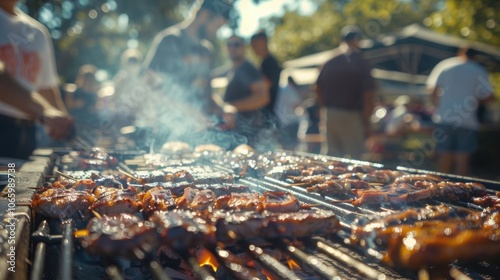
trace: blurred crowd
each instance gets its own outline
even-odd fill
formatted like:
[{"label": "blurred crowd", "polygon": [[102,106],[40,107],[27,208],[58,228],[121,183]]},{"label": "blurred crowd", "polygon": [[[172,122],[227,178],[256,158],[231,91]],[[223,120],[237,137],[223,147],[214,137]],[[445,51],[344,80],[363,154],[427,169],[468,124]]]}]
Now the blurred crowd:
[{"label": "blurred crowd", "polygon": [[[2,88],[10,88],[1,95],[22,96],[29,103],[13,102],[6,98],[0,100],[1,129],[18,138],[2,145],[24,150],[20,153],[2,152],[1,156],[26,158],[35,146],[33,142],[27,145],[19,140],[27,138],[22,134],[28,131],[31,139],[33,127],[37,127],[38,146],[66,145],[76,136],[95,145],[112,146],[116,148],[154,150],[169,141],[182,141],[195,144],[212,143],[230,150],[240,144],[248,144],[259,150],[280,149],[326,154],[334,156],[376,160],[400,155],[407,148],[404,140],[417,136],[436,139],[436,127],[440,128],[449,140],[437,141],[436,151],[440,156],[440,169],[445,172],[468,173],[466,164],[477,145],[475,134],[482,119],[483,106],[491,99],[492,88],[487,79],[486,73],[466,50],[451,61],[438,65],[429,78],[430,98],[401,95],[390,99],[375,95],[377,86],[368,63],[364,60],[360,48],[361,33],[355,26],[348,26],[341,31],[342,43],[322,68],[316,83],[312,85],[297,84],[293,76],[283,74],[280,65],[268,48],[268,39],[265,32],[259,32],[248,39],[234,34],[226,40],[227,55],[231,64],[223,73],[214,77],[212,47],[208,40],[215,38],[218,29],[225,24],[232,7],[221,0],[202,0],[186,20],[159,33],[145,55],[136,49],[126,49],[121,56],[121,69],[108,82],[98,79],[99,70],[92,64],[82,65],[74,82],[59,86],[55,81],[56,70],[50,43],[45,29],[11,5],[3,5],[0,14],[9,25],[2,24],[3,31],[0,36],[7,37],[6,32],[22,31],[13,18],[23,18],[26,26],[38,32],[40,42],[33,42],[43,46],[44,52],[35,57],[49,56],[38,67],[33,80],[18,74],[2,52],[10,42],[0,37],[1,80]],[[226,83],[221,92],[214,94],[211,85],[212,78],[225,78]],[[468,100],[468,111],[460,113],[449,102]],[[34,66],[26,61],[17,61],[29,70]],[[26,53],[38,46],[25,44]],[[8,106],[19,109],[18,113],[8,110]],[[26,90],[16,87],[29,83]],[[42,77],[45,72],[52,72],[50,77]],[[46,101],[39,101],[37,91]],[[35,82],[42,79],[51,83]],[[250,50],[255,60],[247,54]]]}]

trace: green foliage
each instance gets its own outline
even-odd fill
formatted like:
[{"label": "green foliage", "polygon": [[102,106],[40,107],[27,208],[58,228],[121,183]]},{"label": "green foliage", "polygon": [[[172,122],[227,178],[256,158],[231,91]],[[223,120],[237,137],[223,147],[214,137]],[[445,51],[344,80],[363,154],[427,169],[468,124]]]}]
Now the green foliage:
[{"label": "green foliage", "polygon": [[182,20],[188,13],[189,9],[195,0],[156,0],[138,1],[116,0],[59,0],[44,2],[36,0],[28,0],[25,4],[29,14],[40,21],[48,27],[54,39],[54,45],[58,67],[63,82],[73,82],[76,76],[79,67],[84,64],[93,64],[100,69],[106,70],[111,76],[119,70],[121,53],[129,47],[137,47],[145,57],[155,35],[161,30]]},{"label": "green foliage", "polygon": [[357,25],[363,32],[367,38],[376,38],[379,34],[395,31],[402,27],[414,23],[422,23],[424,18],[435,10],[438,0],[419,1],[418,4],[410,1],[386,0],[388,1],[367,0],[337,1],[330,0],[319,2],[317,11],[312,16],[304,16],[295,11],[287,11],[282,19],[271,19],[270,21],[275,27],[275,32],[271,44],[272,49],[277,53],[279,59],[283,61],[309,54],[334,48],[340,43],[340,29],[346,25]]}]

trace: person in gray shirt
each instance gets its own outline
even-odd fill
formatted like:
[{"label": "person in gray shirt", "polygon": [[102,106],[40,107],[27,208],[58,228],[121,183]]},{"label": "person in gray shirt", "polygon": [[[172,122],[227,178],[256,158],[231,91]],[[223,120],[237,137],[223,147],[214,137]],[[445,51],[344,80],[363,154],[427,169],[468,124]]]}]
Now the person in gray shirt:
[{"label": "person in gray shirt", "polygon": [[435,109],[433,120],[437,126],[433,136],[436,141],[436,148],[439,159],[439,171],[451,174],[455,165],[455,173],[461,175],[469,175],[469,157],[477,147],[477,131],[479,127],[477,116],[477,110],[478,104],[491,101],[493,89],[488,80],[488,75],[486,71],[481,65],[474,61],[475,51],[464,46],[458,51],[458,56],[444,60],[435,67],[428,78],[427,85],[432,93],[432,98]]}]

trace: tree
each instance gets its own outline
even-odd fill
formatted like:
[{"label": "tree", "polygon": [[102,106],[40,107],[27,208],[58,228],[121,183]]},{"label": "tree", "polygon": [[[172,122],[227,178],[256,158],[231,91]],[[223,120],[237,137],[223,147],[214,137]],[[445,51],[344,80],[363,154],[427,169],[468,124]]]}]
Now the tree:
[{"label": "tree", "polygon": [[[190,8],[196,0],[156,0],[138,1],[116,0],[55,0],[51,1],[27,0],[23,8],[33,17],[38,20],[48,28],[54,40],[54,45],[58,67],[63,82],[73,82],[81,65],[90,63],[112,75],[118,71],[120,55],[126,49],[130,47],[137,47],[145,56],[149,49],[154,36],[163,29],[183,20],[189,13]],[[216,56],[221,61],[221,43],[215,40]],[[236,28],[233,19],[232,26]],[[237,17],[237,13],[232,16]]]},{"label": "tree", "polygon": [[279,59],[283,61],[305,55],[334,48],[340,43],[340,29],[346,25],[357,25],[367,38],[376,38],[379,34],[395,31],[404,26],[417,22],[422,23],[424,18],[436,9],[438,0],[420,1],[418,5],[411,1],[387,0],[389,1],[365,0],[341,1],[328,0],[326,1],[318,1],[318,8],[314,14],[309,16],[300,15],[297,11],[287,11],[282,18],[273,18],[268,21],[275,29],[271,42],[271,47],[276,53]]}]

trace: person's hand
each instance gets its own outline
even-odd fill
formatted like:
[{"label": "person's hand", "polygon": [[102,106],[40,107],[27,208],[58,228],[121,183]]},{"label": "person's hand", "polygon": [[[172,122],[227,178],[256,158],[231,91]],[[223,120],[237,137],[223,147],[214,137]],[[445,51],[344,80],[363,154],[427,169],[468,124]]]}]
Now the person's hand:
[{"label": "person's hand", "polygon": [[74,136],[74,123],[72,118],[68,115],[58,110],[54,109],[45,110],[42,120],[48,131],[49,136],[54,139],[60,141],[64,140],[68,140]]}]

